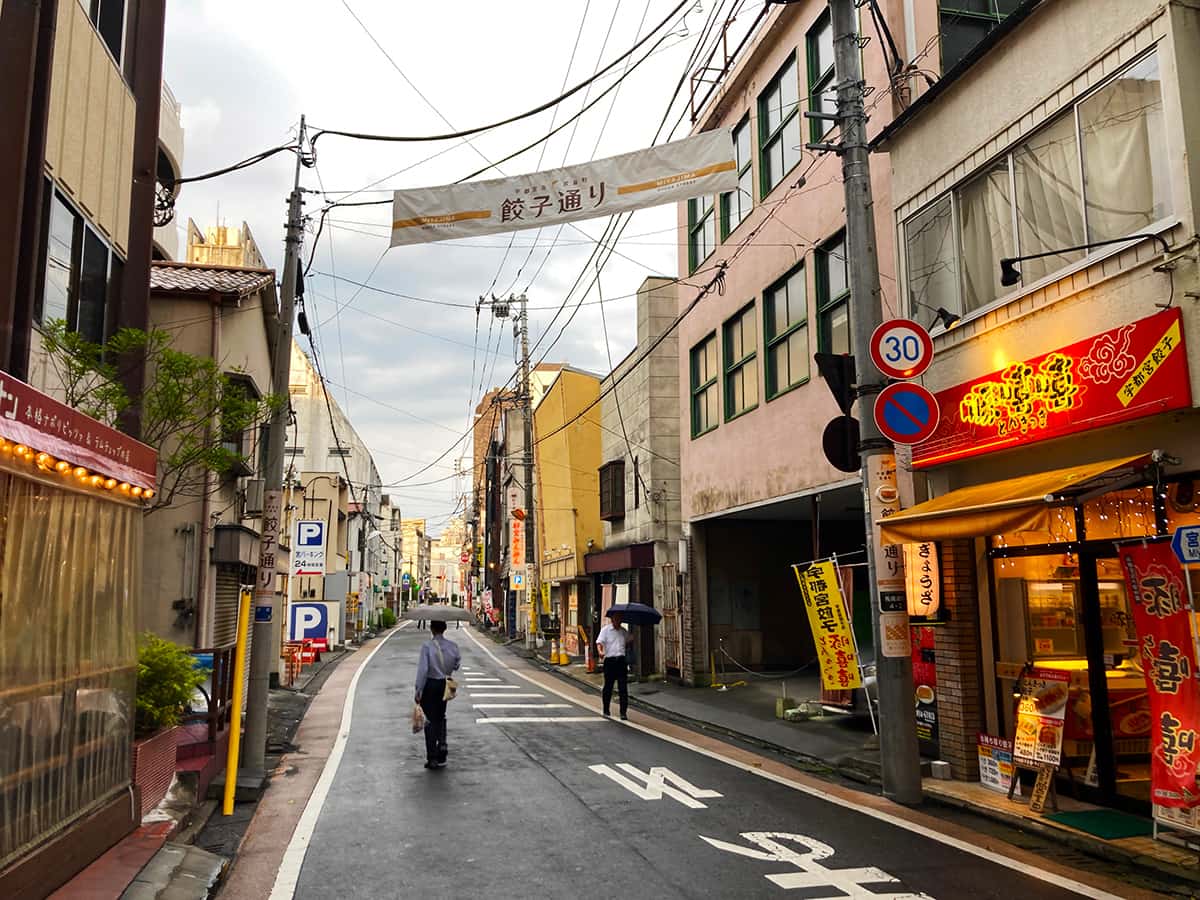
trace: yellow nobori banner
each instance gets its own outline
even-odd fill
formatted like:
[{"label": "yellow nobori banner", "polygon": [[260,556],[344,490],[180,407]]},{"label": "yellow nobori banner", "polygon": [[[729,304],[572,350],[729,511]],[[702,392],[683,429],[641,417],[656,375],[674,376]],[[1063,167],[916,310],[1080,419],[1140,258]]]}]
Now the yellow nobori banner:
[{"label": "yellow nobori banner", "polygon": [[562,224],[667,204],[737,188],[737,168],[730,129],[718,129],[666,144],[573,166],[507,178],[397,191],[394,195],[391,246],[431,242]]},{"label": "yellow nobori banner", "polygon": [[803,571],[793,567],[802,591],[818,655],[823,686],[829,689],[845,690],[861,687],[862,683],[856,647],[840,588],[835,564],[830,560],[813,564]]}]

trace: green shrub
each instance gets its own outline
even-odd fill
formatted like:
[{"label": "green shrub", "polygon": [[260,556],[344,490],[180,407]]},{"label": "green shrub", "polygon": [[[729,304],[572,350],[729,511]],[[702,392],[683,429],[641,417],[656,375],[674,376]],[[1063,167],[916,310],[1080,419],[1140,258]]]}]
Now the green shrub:
[{"label": "green shrub", "polygon": [[139,735],[151,734],[159,729],[176,725],[183,709],[192,699],[197,689],[207,679],[209,670],[197,666],[194,658],[186,648],[148,632],[139,639],[136,705],[136,730]]},{"label": "green shrub", "polygon": [[379,611],[378,617],[379,621],[379,626],[383,629],[389,629],[395,626],[397,621],[396,614],[389,608],[384,608]]}]

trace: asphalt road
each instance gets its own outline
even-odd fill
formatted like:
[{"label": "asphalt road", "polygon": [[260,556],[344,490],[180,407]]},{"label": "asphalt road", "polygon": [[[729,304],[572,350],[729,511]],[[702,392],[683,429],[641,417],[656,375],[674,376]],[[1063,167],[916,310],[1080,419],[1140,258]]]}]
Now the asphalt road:
[{"label": "asphalt road", "polygon": [[1049,898],[1082,896],[1069,889],[828,798],[790,787],[598,715],[527,681],[507,666],[522,666],[506,654],[494,659],[461,630],[447,633],[463,649],[463,685],[449,715],[449,766],[442,770],[425,770],[423,740],[409,728],[417,650],[429,633],[405,628],[385,643],[361,672],[343,758],[323,803],[298,877],[296,898],[458,897],[523,898],[538,894],[576,898],[787,897],[815,900],[828,897]]}]

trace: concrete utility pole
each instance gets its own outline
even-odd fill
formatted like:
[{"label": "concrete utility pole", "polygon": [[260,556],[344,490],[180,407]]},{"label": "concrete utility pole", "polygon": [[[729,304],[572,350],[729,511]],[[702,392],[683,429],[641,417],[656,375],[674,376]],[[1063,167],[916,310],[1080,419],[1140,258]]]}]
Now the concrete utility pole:
[{"label": "concrete utility pole", "polygon": [[529,613],[526,641],[527,648],[535,648],[538,623],[538,608],[537,561],[535,543],[536,537],[533,481],[534,459],[532,396],[529,363],[527,297],[523,292],[517,299],[520,305],[518,318],[521,346],[521,399],[524,417],[523,425],[524,439],[524,467],[525,547],[526,570],[525,577],[525,590]]},{"label": "concrete utility pole", "polygon": [[885,380],[872,361],[869,338],[882,320],[881,298],[864,104],[864,87],[855,0],[830,0],[838,91],[838,117],[841,128],[841,153],[847,218],[847,242],[853,355],[856,368],[866,532],[871,536],[871,552],[867,553],[874,638],[883,786],[884,794],[899,803],[916,804],[922,800],[919,752],[916,731],[910,640],[902,565],[888,565],[874,521],[882,499],[895,497],[895,450],[876,427],[872,406]]},{"label": "concrete utility pole", "polygon": [[[253,638],[245,723],[245,739],[241,770],[249,779],[260,780],[265,774],[269,677],[273,657],[278,651],[273,624],[278,614],[275,592],[285,450],[289,406],[285,402],[275,410],[269,424],[267,461],[257,581],[254,600]],[[306,136],[305,120],[302,115],[297,145],[294,188],[290,194],[278,322],[273,346],[272,373],[273,393],[286,392],[289,375],[295,299],[303,236],[302,193],[299,180]]]}]

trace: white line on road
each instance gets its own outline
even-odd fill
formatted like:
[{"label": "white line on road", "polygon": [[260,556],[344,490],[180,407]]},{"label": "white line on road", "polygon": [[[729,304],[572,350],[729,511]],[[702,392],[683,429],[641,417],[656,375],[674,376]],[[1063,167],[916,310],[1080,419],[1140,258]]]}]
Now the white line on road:
[{"label": "white line on road", "polygon": [[319,817],[343,756],[349,738],[353,715],[355,693],[361,676],[377,653],[391,637],[407,626],[407,621],[390,633],[373,649],[353,675],[344,701],[343,714],[338,734],[318,780],[309,797],[284,854],[269,900],[292,900],[300,875],[306,852]]},{"label": "white line on road", "polygon": [[546,695],[539,693],[513,693],[509,694],[497,693],[471,693],[471,699],[497,699],[502,698],[506,699],[527,698],[541,698]]},{"label": "white line on road", "polygon": [[472,705],[474,709],[560,709],[571,708],[570,704],[556,703],[481,703]]},{"label": "white line on road", "polygon": [[481,684],[473,686],[469,683],[465,686],[469,689],[488,690],[488,691],[497,690],[511,690],[515,691],[524,690],[523,686],[516,685],[494,684]]},{"label": "white line on road", "polygon": [[[1096,900],[1122,900],[1118,896],[1070,878],[1006,856],[881,810],[855,804],[849,799],[830,794],[820,789],[734,759],[630,721],[620,723],[646,734],[738,769],[788,787],[837,806],[851,810],[1034,878]],[[595,708],[506,664],[468,630],[468,637],[502,669],[509,671],[533,685],[556,695],[583,709]],[[568,717],[546,718],[531,721],[567,721]],[[598,717],[587,717],[579,721],[606,721]],[[498,718],[477,720],[477,722],[504,721]]]},{"label": "white line on road", "polygon": [[601,722],[606,721],[601,716],[580,716],[576,717],[568,716],[495,716],[497,717],[476,718],[476,724],[549,723],[580,723]]},{"label": "white line on road", "polygon": [[468,684],[472,684],[492,682],[500,682],[501,678],[466,676],[466,681]]}]

